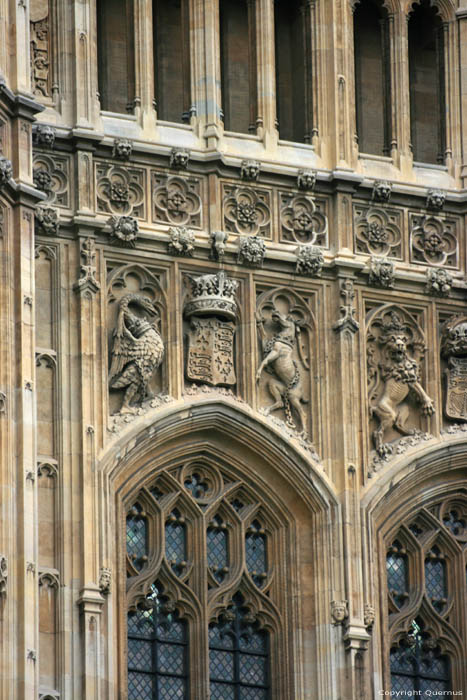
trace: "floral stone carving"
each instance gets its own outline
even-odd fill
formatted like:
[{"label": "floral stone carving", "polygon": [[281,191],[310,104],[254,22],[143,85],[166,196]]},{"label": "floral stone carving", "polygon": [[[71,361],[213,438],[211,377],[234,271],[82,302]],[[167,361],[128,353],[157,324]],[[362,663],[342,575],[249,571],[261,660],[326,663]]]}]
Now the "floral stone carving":
[{"label": "floral stone carving", "polygon": [[124,389],[124,395],[120,413],[134,413],[138,410],[135,404],[139,405],[147,398],[152,398],[148,385],[153,373],[161,364],[164,354],[164,344],[155,324],[149,321],[144,317],[135,313],[132,308],[139,307],[140,312],[145,313],[151,318],[159,314],[156,308],[148,298],[140,294],[131,293],[125,295],[120,299],[117,326],[114,332],[109,375],[109,390]]},{"label": "floral stone carving", "polygon": [[80,243],[80,256],[81,260],[80,271],[80,276],[74,287],[75,291],[82,293],[96,293],[100,288],[100,284],[96,277],[96,260],[95,241],[90,237],[82,239]]},{"label": "floral stone carving", "polygon": [[52,236],[58,235],[59,229],[59,213],[57,209],[50,206],[40,204],[36,206],[34,215],[35,219],[35,231],[40,234]]},{"label": "floral stone carving", "polygon": [[69,168],[69,158],[60,156],[55,153],[53,157],[43,152],[35,152],[33,157],[34,162],[33,179],[35,187],[44,192],[47,196],[46,201],[50,204],[62,207],[70,207],[69,190],[69,181],[70,177]]},{"label": "floral stone carving", "polygon": [[262,267],[266,253],[266,246],[264,240],[256,236],[243,236],[240,238],[237,259],[239,264],[243,263],[250,267]]},{"label": "floral stone carving", "polygon": [[140,218],[144,218],[144,171],[137,169],[98,163],[96,170],[97,180],[97,207],[98,211],[120,215],[131,215]]},{"label": "floral stone carving", "polygon": [[314,189],[316,182],[316,171],[302,169],[298,171],[297,180],[297,185],[299,189],[307,191],[311,191]]},{"label": "floral stone carving", "polygon": [[195,233],[186,227],[170,227],[169,232],[170,240],[168,244],[168,250],[170,254],[178,256],[191,257],[193,256],[195,248]]},{"label": "floral stone carving", "polygon": [[113,145],[112,156],[119,159],[123,161],[129,160],[132,154],[133,146],[132,142],[126,138],[116,138]]},{"label": "floral stone carving", "polygon": [[278,293],[271,299],[258,304],[257,325],[263,357],[256,374],[256,379],[259,383],[265,369],[265,385],[274,402],[264,409],[264,414],[268,415],[272,412],[283,408],[287,425],[292,428],[296,428],[303,437],[307,437],[307,422],[303,404],[308,403],[304,389],[300,366],[309,371],[309,364],[300,335],[303,329],[308,336],[310,328],[309,315],[292,299]]},{"label": "floral stone carving", "polygon": [[257,181],[259,177],[261,166],[260,162],[252,159],[242,160],[241,166],[241,170],[240,174],[242,179],[252,181]]},{"label": "floral stone carving", "polygon": [[200,181],[196,178],[185,178],[178,176],[166,176],[153,173],[153,222],[170,223],[181,226],[187,225],[199,228],[202,223],[201,213],[202,205],[200,194]]},{"label": "floral stone carving", "polygon": [[402,228],[402,212],[394,209],[375,207],[369,207],[361,205],[354,205],[354,222],[355,252],[400,258],[402,254],[401,234]]},{"label": "floral stone carving", "polygon": [[445,414],[448,418],[458,421],[467,421],[467,315],[458,315],[448,320],[442,328],[441,355],[447,362],[447,367],[445,371],[446,389]]},{"label": "floral stone carving", "polygon": [[191,293],[187,299],[184,310],[184,316],[189,321],[187,331],[187,350],[186,375],[188,380],[213,386],[233,386],[236,382],[234,356],[234,343],[236,324],[236,294],[238,282],[227,277],[223,270],[215,274],[208,274],[197,277],[189,277],[191,285]]},{"label": "floral stone carving", "polygon": [[0,155],[0,188],[3,188],[8,182],[12,178],[13,174],[12,164],[10,160]]},{"label": "floral stone carving", "polygon": [[426,204],[427,208],[439,211],[443,209],[446,199],[446,194],[443,190],[430,189],[427,193],[427,197]]},{"label": "floral stone carving", "polygon": [[374,182],[372,194],[372,199],[376,201],[383,202],[389,202],[391,196],[392,190],[392,183],[388,181],[382,180],[378,180]]},{"label": "floral stone carving", "polygon": [[427,293],[433,296],[448,297],[450,294],[453,282],[453,279],[451,275],[447,270],[440,268],[435,269],[431,268],[427,270],[426,277],[427,279],[425,287]]},{"label": "floral stone carving", "polygon": [[135,247],[136,241],[139,231],[138,221],[134,217],[128,216],[120,216],[122,217],[113,216],[109,221],[111,228],[111,238],[119,245],[129,247]]},{"label": "floral stone carving", "polygon": [[372,257],[370,261],[369,278],[369,285],[385,288],[393,288],[395,284],[395,275],[393,262],[385,258],[376,257]]},{"label": "floral stone carving", "polygon": [[387,306],[372,312],[367,325],[367,355],[370,413],[379,423],[373,434],[375,448],[380,458],[392,452],[392,446],[385,442],[385,434],[392,427],[403,435],[412,435],[415,431],[406,427],[406,422],[409,415],[409,406],[404,402],[411,390],[421,403],[423,414],[429,416],[434,413],[433,402],[423,389],[420,379],[420,362],[426,350],[423,334],[415,320],[405,311],[393,306]]},{"label": "floral stone carving", "polygon": [[458,243],[456,235],[454,222],[449,222],[433,216],[413,216],[411,223],[411,256],[414,261],[426,264],[445,265],[456,267],[458,266]]},{"label": "floral stone carving", "polygon": [[34,124],[32,129],[33,139],[33,143],[36,145],[45,147],[51,149],[54,147],[56,135],[56,129],[50,125],[42,124]]},{"label": "floral stone carving", "polygon": [[297,274],[309,277],[317,277],[321,276],[322,270],[324,263],[324,258],[321,249],[311,245],[305,245],[297,247],[296,251],[297,255],[296,266],[296,272]]},{"label": "floral stone carving", "polygon": [[31,71],[32,90],[33,94],[47,97],[51,95],[50,49],[49,22],[48,3],[38,3],[35,8],[31,8],[30,23],[30,49]]},{"label": "floral stone carving", "polygon": [[304,194],[300,194],[280,193],[281,211],[281,227],[284,240],[289,241],[295,241],[299,243],[307,243],[325,246],[327,243],[327,227],[328,229],[327,217],[323,211],[323,204],[318,205],[314,199]]},{"label": "floral stone carving", "polygon": [[223,210],[224,214],[224,229],[227,231],[242,234],[247,234],[269,236],[270,230],[271,211],[269,200],[269,192],[261,190],[255,190],[245,187],[238,187],[227,185],[224,188]]}]

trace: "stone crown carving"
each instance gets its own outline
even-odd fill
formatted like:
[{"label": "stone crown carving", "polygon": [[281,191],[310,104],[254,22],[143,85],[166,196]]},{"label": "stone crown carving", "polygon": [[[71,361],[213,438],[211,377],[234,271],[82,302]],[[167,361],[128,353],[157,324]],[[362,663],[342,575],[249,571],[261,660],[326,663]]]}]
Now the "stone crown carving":
[{"label": "stone crown carving", "polygon": [[197,277],[189,277],[191,285],[191,294],[188,299],[184,309],[185,316],[189,318],[194,315],[200,316],[209,315],[214,315],[221,316],[226,318],[235,319],[237,310],[236,293],[238,286],[238,282],[229,278],[224,271],[220,271],[214,274],[208,274]]}]

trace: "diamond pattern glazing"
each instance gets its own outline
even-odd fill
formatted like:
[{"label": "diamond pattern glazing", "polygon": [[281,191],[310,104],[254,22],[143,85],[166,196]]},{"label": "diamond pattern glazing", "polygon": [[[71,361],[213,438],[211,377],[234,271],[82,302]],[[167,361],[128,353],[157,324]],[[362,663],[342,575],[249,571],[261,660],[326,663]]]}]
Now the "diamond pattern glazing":
[{"label": "diamond pattern glazing", "polygon": [[216,516],[210,523],[207,532],[207,553],[208,565],[217,581],[222,583],[228,572],[228,546],[227,529],[226,525],[219,516]]},{"label": "diamond pattern glazing", "polygon": [[139,504],[135,504],[127,517],[126,524],[126,537],[127,553],[133,564],[137,570],[141,570],[147,558],[147,522],[145,518],[140,515],[143,511]]},{"label": "diamond pattern glazing", "polygon": [[245,551],[247,567],[256,585],[260,587],[264,584],[267,577],[267,544],[265,532],[259,522],[255,520],[248,529],[246,536]]}]

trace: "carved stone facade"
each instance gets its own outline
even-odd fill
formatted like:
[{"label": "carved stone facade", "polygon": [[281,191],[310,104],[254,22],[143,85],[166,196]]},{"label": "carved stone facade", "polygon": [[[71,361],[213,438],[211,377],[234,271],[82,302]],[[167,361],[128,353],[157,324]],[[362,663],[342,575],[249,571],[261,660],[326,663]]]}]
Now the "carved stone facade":
[{"label": "carved stone facade", "polygon": [[[460,107],[467,99],[467,11],[464,3],[381,3],[347,2],[272,3],[221,3],[210,2],[154,3],[127,1],[125,18],[112,0],[88,1],[19,0],[0,4],[0,534],[0,700],[159,700],[168,677],[179,700],[249,696],[257,700],[362,700],[425,682],[466,696],[467,388],[467,134]],[[440,18],[438,73],[445,72],[442,163],[423,162],[415,154],[420,135],[408,122],[411,111],[407,17],[422,10]],[[389,62],[383,82],[389,114],[382,153],[364,152],[374,122],[361,129],[359,108],[359,49],[372,53],[376,35]],[[352,28],[382,10],[371,42],[359,42]],[[224,20],[231,4],[246,23],[240,32]],[[228,103],[245,123],[244,131],[234,129]],[[283,78],[291,49],[298,52],[288,81]],[[291,15],[298,40],[293,48],[285,19]],[[122,93],[120,112],[108,103],[113,91]],[[180,41],[163,38],[180,24]],[[294,83],[303,63],[304,85]]]}]

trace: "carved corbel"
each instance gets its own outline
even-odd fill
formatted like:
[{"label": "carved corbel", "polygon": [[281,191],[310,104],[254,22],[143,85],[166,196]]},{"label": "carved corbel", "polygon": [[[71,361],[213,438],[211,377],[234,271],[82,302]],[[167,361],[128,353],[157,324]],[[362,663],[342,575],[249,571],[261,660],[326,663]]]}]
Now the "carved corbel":
[{"label": "carved corbel", "polygon": [[240,171],[241,179],[249,181],[257,181],[259,177],[261,166],[260,162],[252,159],[247,159],[242,161]]},{"label": "carved corbel", "polygon": [[32,128],[33,142],[36,145],[45,147],[51,149],[54,147],[56,135],[56,129],[49,125],[35,123]]},{"label": "carved corbel", "polygon": [[345,278],[340,281],[340,294],[344,301],[340,306],[340,312],[342,316],[333,326],[334,330],[339,333],[346,330],[355,333],[359,330],[359,322],[355,319],[356,309],[354,305],[355,294],[353,281],[349,278]]},{"label": "carved corbel", "polygon": [[113,145],[112,156],[121,160],[125,161],[129,160],[132,154],[133,146],[132,142],[126,138],[116,138]]},{"label": "carved corbel", "polygon": [[331,603],[331,614],[333,621],[333,625],[337,626],[343,624],[348,617],[348,605],[347,600],[342,600],[338,601],[334,600]]},{"label": "carved corbel", "polygon": [[95,260],[96,256],[95,247],[95,243],[93,239],[89,237],[80,241],[80,255],[81,259],[80,272],[80,277],[73,287],[74,290],[82,294],[95,294],[100,288],[100,284],[96,278],[96,273],[97,269]]},{"label": "carved corbel", "polygon": [[168,244],[168,252],[172,255],[183,257],[191,257],[194,255],[195,247],[195,236],[194,232],[186,227],[182,226],[183,227],[170,227],[169,232],[170,240]]},{"label": "carved corbel", "polygon": [[13,175],[13,171],[12,164],[10,160],[0,155],[0,190],[9,182]]}]

